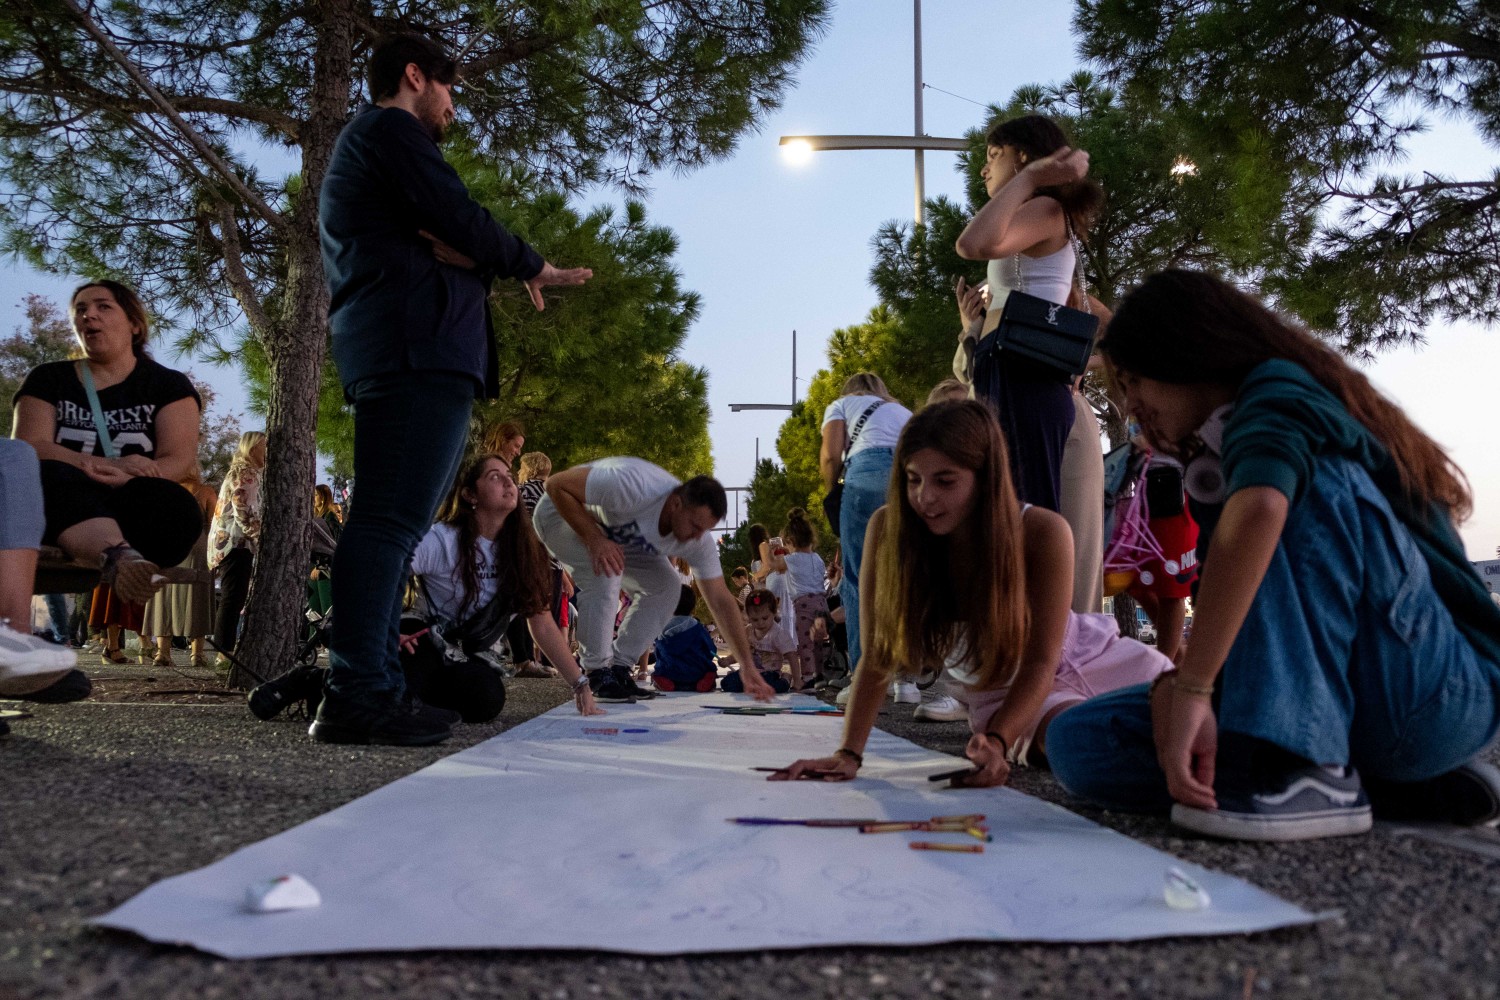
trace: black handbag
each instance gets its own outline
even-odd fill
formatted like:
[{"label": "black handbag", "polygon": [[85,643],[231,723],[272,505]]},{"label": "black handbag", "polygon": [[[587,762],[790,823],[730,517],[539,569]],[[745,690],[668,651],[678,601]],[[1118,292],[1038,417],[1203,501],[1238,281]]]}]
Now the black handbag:
[{"label": "black handbag", "polygon": [[[1019,291],[1023,284],[1019,254],[1014,259],[1017,282],[1004,301],[998,326],[976,344],[973,362],[977,379],[983,364],[1003,351],[1024,359],[1060,381],[1069,382],[1086,371],[1098,330],[1098,316]],[[1069,226],[1069,235],[1075,250],[1075,261],[1082,261],[1082,254]],[[1088,300],[1079,274],[1078,286],[1084,302]]]},{"label": "black handbag", "polygon": [[840,536],[840,511],[844,487],[844,470],[853,444],[868,418],[886,401],[879,400],[864,411],[856,423],[846,443],[841,459],[839,474],[836,481],[823,498],[823,510],[834,536]]},{"label": "black handbag", "polygon": [[1012,290],[1006,298],[998,327],[978,343],[975,354],[976,366],[984,358],[1002,351],[1030,360],[1056,374],[1060,381],[1070,381],[1087,369],[1098,327],[1098,317],[1021,292]]}]

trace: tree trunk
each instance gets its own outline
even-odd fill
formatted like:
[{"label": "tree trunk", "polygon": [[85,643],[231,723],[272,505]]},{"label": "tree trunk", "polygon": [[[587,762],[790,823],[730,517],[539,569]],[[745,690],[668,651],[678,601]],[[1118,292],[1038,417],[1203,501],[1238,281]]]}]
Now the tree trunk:
[{"label": "tree trunk", "polygon": [[267,465],[263,488],[263,527],[246,613],[244,638],[235,655],[242,665],[231,670],[229,685],[241,688],[278,675],[292,667],[303,624],[301,610],[309,567],[309,529],[316,472],[316,432],[318,391],[327,338],[327,289],[321,261],[318,228],[318,195],[335,142],[347,116],[351,79],[353,31],[349,0],[323,0],[319,5],[314,77],[302,145],[302,182],[292,202],[286,246],[286,278],[282,303],[264,338],[271,374],[267,427]]}]

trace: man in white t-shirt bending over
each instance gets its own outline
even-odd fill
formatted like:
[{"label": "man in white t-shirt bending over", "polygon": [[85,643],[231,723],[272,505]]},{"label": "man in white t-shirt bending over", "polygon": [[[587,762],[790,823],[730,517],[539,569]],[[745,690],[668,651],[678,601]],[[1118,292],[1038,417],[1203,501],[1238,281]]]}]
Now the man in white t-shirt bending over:
[{"label": "man in white t-shirt bending over", "polygon": [[[539,538],[572,575],[576,588],[580,658],[598,702],[622,702],[655,695],[635,684],[630,669],[661,632],[675,610],[682,583],[669,557],[686,559],[714,617],[741,667],[744,690],[759,700],[771,700],[774,692],[755,670],[742,667],[755,662],[737,603],[726,587],[716,547],[709,531],[727,512],[725,489],[711,477],[700,476],[683,483],[652,463],[631,456],[599,459],[550,476],[532,517]],[[617,636],[611,637],[622,585],[632,600]]]}]

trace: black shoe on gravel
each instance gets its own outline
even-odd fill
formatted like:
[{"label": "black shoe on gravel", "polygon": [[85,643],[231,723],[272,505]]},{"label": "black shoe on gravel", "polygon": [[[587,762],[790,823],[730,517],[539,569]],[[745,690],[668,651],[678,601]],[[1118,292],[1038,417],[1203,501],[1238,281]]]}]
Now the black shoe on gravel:
[{"label": "black shoe on gravel", "polygon": [[362,745],[425,746],[443,742],[451,736],[451,726],[441,722],[407,703],[392,698],[382,701],[352,700],[325,694],[309,732],[315,741],[325,743]]},{"label": "black shoe on gravel", "polygon": [[299,702],[309,702],[308,715],[313,715],[321,698],[327,671],[321,668],[300,666],[277,678],[253,688],[248,694],[248,705],[251,712],[261,721],[270,721],[287,708]]},{"label": "black shoe on gravel", "polygon": [[82,670],[74,669],[46,687],[33,692],[8,696],[14,700],[21,700],[39,703],[54,704],[73,702],[87,698],[93,689],[90,679]]},{"label": "black shoe on gravel", "polygon": [[1500,823],[1500,769],[1481,760],[1472,760],[1449,772],[1420,782],[1394,782],[1373,779],[1369,783],[1369,793],[1376,817],[1391,820],[1439,822],[1463,826],[1485,826]]},{"label": "black shoe on gravel", "polygon": [[1315,764],[1286,771],[1276,778],[1251,785],[1233,780],[1215,782],[1218,808],[1211,811],[1176,803],[1170,812],[1173,825],[1210,836],[1235,840],[1279,842],[1361,834],[1370,831],[1373,822],[1370,803],[1355,769],[1345,767],[1343,775]]}]

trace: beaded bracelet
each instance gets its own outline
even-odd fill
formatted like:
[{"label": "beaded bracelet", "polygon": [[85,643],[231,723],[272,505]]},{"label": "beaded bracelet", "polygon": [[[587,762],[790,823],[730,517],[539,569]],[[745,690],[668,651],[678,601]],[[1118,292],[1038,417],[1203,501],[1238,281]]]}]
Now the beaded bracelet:
[{"label": "beaded bracelet", "polygon": [[861,754],[853,750],[846,747],[842,747],[835,751],[834,756],[843,756],[847,757],[855,762],[857,767],[863,765],[863,758]]},{"label": "beaded bracelet", "polygon": [[1175,690],[1179,691],[1185,694],[1206,697],[1211,697],[1214,693],[1214,688],[1212,684],[1206,686],[1194,685],[1183,681],[1180,674],[1174,672],[1171,678],[1171,682]]},{"label": "beaded bracelet", "polygon": [[583,688],[589,684],[587,673],[581,673],[577,681],[572,684],[572,690],[575,697],[580,694]]}]

